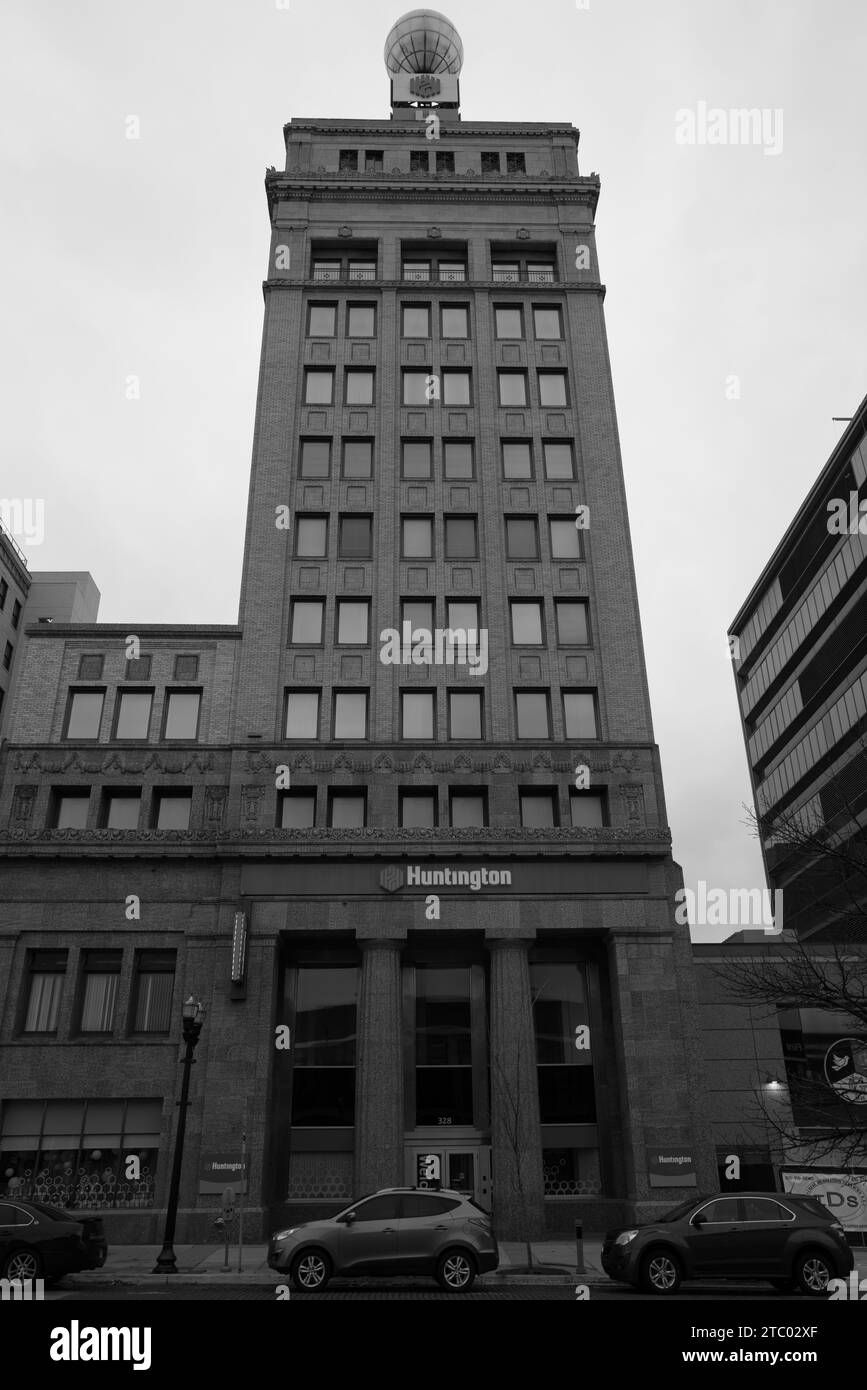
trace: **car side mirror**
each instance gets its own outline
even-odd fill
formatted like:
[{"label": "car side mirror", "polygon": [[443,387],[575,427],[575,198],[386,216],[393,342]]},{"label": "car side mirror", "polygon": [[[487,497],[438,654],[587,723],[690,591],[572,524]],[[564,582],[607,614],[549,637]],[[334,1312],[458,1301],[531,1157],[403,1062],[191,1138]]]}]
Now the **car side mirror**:
[{"label": "car side mirror", "polygon": [[693,1219],[692,1223],[695,1228],[699,1229],[706,1224],[707,1219],[705,1215],[699,1212]]},{"label": "car side mirror", "polygon": [[352,1225],[356,1219],[356,1214],[353,1210],[337,1218],[340,1224]]}]

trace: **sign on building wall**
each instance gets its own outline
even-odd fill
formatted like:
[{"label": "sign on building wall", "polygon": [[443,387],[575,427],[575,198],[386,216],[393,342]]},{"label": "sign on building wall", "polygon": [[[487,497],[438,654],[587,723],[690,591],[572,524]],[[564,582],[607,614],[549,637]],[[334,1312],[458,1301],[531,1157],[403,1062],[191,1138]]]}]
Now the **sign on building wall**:
[{"label": "sign on building wall", "polygon": [[419,1154],[416,1161],[417,1177],[417,1184],[418,1188],[441,1187],[441,1159],[439,1154]]},{"label": "sign on building wall", "polygon": [[684,1186],[696,1186],[697,1180],[694,1159],[694,1152],[691,1148],[675,1147],[648,1146],[646,1152],[648,1173],[651,1187]]},{"label": "sign on building wall", "polygon": [[199,1190],[200,1195],[209,1194],[223,1195],[227,1187],[231,1187],[236,1195],[247,1194],[247,1171],[238,1154],[221,1153],[205,1153],[201,1160]]},{"label": "sign on building wall", "polygon": [[782,1172],[783,1190],[796,1195],[809,1196],[821,1201],[840,1222],[846,1230],[867,1231],[867,1174],[851,1174],[820,1172]]}]

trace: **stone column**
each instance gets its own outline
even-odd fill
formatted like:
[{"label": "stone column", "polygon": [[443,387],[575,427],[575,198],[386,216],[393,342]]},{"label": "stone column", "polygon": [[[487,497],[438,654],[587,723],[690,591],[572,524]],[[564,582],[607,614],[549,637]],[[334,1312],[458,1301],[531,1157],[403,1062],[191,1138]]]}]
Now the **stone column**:
[{"label": "stone column", "polygon": [[504,1240],[533,1240],[544,1235],[543,1173],[534,1030],[526,939],[490,939],[490,1018],[491,1114],[494,1211],[497,1237]]},{"label": "stone column", "polygon": [[401,963],[401,939],[375,939],[357,941],[362,953],[361,987],[358,1005],[355,1124],[355,1171],[354,1196],[358,1197],[382,1187],[402,1185],[404,1181],[404,1104]]}]

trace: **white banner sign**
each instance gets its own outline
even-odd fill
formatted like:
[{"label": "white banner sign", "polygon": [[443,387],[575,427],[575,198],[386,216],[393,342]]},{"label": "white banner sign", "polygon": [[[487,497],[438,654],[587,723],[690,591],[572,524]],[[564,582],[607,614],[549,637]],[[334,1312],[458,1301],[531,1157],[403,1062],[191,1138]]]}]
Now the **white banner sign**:
[{"label": "white banner sign", "polygon": [[793,1194],[813,1197],[821,1201],[846,1229],[856,1231],[867,1230],[867,1175],[853,1174],[810,1172],[790,1173],[783,1172],[782,1177],[784,1190]]}]

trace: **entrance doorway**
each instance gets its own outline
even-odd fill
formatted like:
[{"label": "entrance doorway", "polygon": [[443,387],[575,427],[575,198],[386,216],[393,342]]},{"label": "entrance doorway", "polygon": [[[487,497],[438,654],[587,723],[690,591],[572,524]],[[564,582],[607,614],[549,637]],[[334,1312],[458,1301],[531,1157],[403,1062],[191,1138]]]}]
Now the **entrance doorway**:
[{"label": "entrance doorway", "polygon": [[447,1147],[435,1140],[426,1145],[416,1142],[406,1147],[406,1180],[408,1185],[449,1188],[473,1199],[487,1211],[491,1211],[491,1145],[464,1143]]}]

